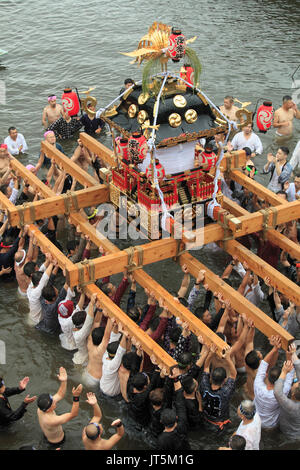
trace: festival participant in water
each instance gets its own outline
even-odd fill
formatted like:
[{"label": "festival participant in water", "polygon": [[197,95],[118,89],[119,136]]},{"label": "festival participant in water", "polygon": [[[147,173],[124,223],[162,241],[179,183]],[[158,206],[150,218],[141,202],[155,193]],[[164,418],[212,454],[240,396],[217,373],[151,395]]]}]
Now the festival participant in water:
[{"label": "festival participant in water", "polygon": [[94,320],[92,332],[90,334],[88,338],[87,344],[88,354],[88,363],[86,368],[83,374],[83,381],[86,386],[90,389],[99,389],[99,382],[102,376],[102,366],[103,356],[107,348],[110,339],[113,326],[112,322],[110,318],[107,319],[106,328],[100,326],[101,322],[102,314],[103,313],[98,310]]},{"label": "festival participant in water", "polygon": [[88,425],[83,428],[82,435],[82,441],[86,450],[109,450],[113,448],[121,439],[124,435],[125,431],[124,426],[121,420],[116,418],[110,425],[116,428],[116,433],[106,440],[102,438],[103,431],[103,427],[100,422],[102,418],[102,413],[97,401],[97,399],[94,393],[89,392],[87,395],[87,403],[93,407],[93,416]]},{"label": "festival participant in water", "polygon": [[224,361],[227,369],[229,367],[229,376],[226,378],[226,371],[225,367],[218,367],[210,372],[210,365],[216,350],[216,346],[211,346],[210,351],[205,360],[203,373],[200,382],[200,392],[202,397],[203,415],[205,427],[209,430],[216,432],[220,432],[224,430],[227,424],[231,423],[229,407],[230,401],[235,389],[235,384],[237,372],[230,355],[230,349],[226,350]]},{"label": "festival participant in water", "polygon": [[241,150],[247,147],[251,149],[251,158],[254,158],[258,154],[262,154],[263,150],[263,145],[258,135],[253,132],[253,124],[250,123],[243,126],[242,131],[237,133],[233,138],[231,142],[229,141],[227,145],[228,151],[237,150]]},{"label": "festival participant in water", "polygon": [[29,377],[25,377],[19,382],[19,386],[12,388],[6,387],[4,381],[2,377],[0,377],[0,426],[6,426],[22,418],[26,411],[27,405],[35,401],[37,397],[35,396],[31,397],[28,394],[24,399],[21,405],[14,411],[11,408],[8,398],[14,395],[20,394],[25,390],[27,386],[29,381]]},{"label": "festival participant in water", "polygon": [[22,154],[27,153],[28,147],[25,139],[23,135],[24,134],[19,133],[15,127],[11,126],[8,130],[9,135],[5,138],[4,143],[5,144],[7,145],[7,149],[10,154],[15,156]]},{"label": "festival participant in water", "polygon": [[277,151],[276,156],[268,152],[267,160],[268,159],[267,163],[263,166],[263,173],[266,174],[271,173],[270,181],[267,187],[271,190],[276,193],[282,189],[285,182],[289,180],[292,172],[292,168],[287,160],[289,152],[288,148],[284,146],[280,146]]},{"label": "festival participant in water", "polygon": [[79,118],[73,117],[69,115],[68,111],[64,111],[61,117],[50,125],[47,129],[54,131],[56,137],[63,140],[69,139],[73,137],[79,130],[82,126],[82,124]]},{"label": "festival participant in water", "polygon": [[84,127],[84,132],[85,132],[90,135],[100,134],[105,125],[104,121],[102,119],[98,118],[95,116],[96,108],[91,104],[90,103],[87,107],[87,113],[83,114],[83,116],[81,116],[80,120]]},{"label": "festival participant in water", "polygon": [[175,394],[174,404],[175,408],[165,408],[161,414],[161,422],[164,427],[164,431],[158,436],[157,443],[157,448],[161,450],[173,451],[190,450],[190,446],[187,435],[188,431],[188,425],[186,409],[184,399],[182,386],[177,375],[174,372],[170,377],[174,383],[174,396]]},{"label": "festival participant in water", "polygon": [[53,94],[48,96],[48,105],[46,105],[43,111],[42,118],[42,123],[44,127],[45,128],[50,127],[49,126],[61,117],[63,116],[64,111],[62,105],[58,104],[56,96]]},{"label": "festival participant in water", "polygon": [[232,103],[234,103],[234,99],[233,96],[229,95],[228,95],[224,97],[223,105],[220,106],[220,110],[229,120],[233,121],[237,121],[238,117],[237,119],[236,112],[240,109]]},{"label": "festival participant in water", "polygon": [[[270,343],[273,347],[260,363],[254,383],[254,402],[258,413],[261,419],[261,425],[263,429],[271,430],[278,427],[279,422],[280,406],[274,395],[274,387],[281,371],[280,367],[276,365],[278,358],[279,350],[281,347],[281,342],[280,337],[274,336],[270,338]],[[294,369],[287,374],[285,379],[283,391],[284,395],[288,395],[292,385],[294,374]],[[290,360],[292,354],[295,350],[294,348],[288,355],[287,359]]]},{"label": "festival participant in water", "polygon": [[246,441],[246,445],[245,450],[259,450],[259,445],[261,437],[261,420],[254,403],[249,400],[243,400],[237,410],[238,415],[242,420],[239,426],[236,431],[236,434],[244,437]]},{"label": "festival participant in water", "polygon": [[25,238],[28,233],[28,226],[25,226],[23,231],[20,236],[20,240],[18,250],[15,254],[15,260],[14,269],[18,286],[18,293],[22,296],[27,297],[27,290],[29,286],[30,282],[29,277],[25,274],[23,269],[26,263],[31,262],[33,258],[34,249],[33,242],[34,237],[32,233],[29,234],[29,242],[28,251],[26,252],[24,248],[25,242]]},{"label": "festival participant in water", "polygon": [[93,294],[87,307],[86,310],[76,311],[72,316],[73,325],[74,325],[73,331],[73,335],[76,346],[78,350],[74,355],[72,360],[76,364],[80,364],[85,366],[88,362],[88,357],[87,340],[89,335],[91,331],[94,320],[94,311],[96,300],[96,294]]},{"label": "festival participant in water", "polygon": [[275,111],[274,116],[273,126],[276,130],[276,135],[280,138],[291,138],[293,131],[293,122],[294,118],[300,119],[300,111],[297,106],[293,101],[291,96],[285,95],[282,100],[282,106]]},{"label": "festival participant in water", "polygon": [[60,382],[59,388],[56,394],[52,396],[48,393],[44,393],[39,396],[37,402],[38,409],[37,410],[38,421],[41,429],[47,442],[51,445],[61,445],[65,439],[65,434],[62,425],[68,422],[77,416],[79,411],[79,401],[82,390],[82,385],[80,384],[76,387],[72,387],[73,402],[71,411],[58,416],[55,411],[57,406],[57,403],[62,400],[65,396],[67,388],[67,382],[68,376],[65,368],[60,367],[57,377]]},{"label": "festival participant in water", "polygon": [[287,200],[290,202],[295,200],[300,199],[300,168],[295,168],[292,174],[293,178],[293,182],[289,183],[288,181],[285,182],[283,186],[287,196]]},{"label": "festival participant in water", "polygon": [[79,139],[77,140],[78,144],[71,158],[71,160],[80,166],[83,170],[88,171],[90,164],[92,167],[92,156],[90,152],[87,148],[83,146],[82,141]]},{"label": "festival participant in water", "polygon": [[[47,157],[43,150],[40,151],[40,156],[37,164],[35,168],[34,172],[36,175],[41,167],[50,168],[51,164],[51,158]],[[49,130],[44,133],[44,138],[46,143],[47,142],[51,145],[52,145],[56,148],[61,152],[63,153],[63,149],[61,145],[60,144],[56,142],[56,136],[54,132],[55,131]]]},{"label": "festival participant in water", "polygon": [[231,436],[228,443],[228,447],[219,447],[218,450],[245,450],[246,444],[246,439],[242,436],[235,434]]}]

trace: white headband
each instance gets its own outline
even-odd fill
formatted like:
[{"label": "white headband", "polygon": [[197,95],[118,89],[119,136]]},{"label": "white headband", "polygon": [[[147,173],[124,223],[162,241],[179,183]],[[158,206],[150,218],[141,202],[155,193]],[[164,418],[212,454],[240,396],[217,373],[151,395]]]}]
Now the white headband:
[{"label": "white headband", "polygon": [[22,264],[26,257],[26,252],[23,248],[22,250],[19,250],[23,252],[23,256],[21,260],[18,262],[16,260],[16,264],[18,267],[21,263]]}]

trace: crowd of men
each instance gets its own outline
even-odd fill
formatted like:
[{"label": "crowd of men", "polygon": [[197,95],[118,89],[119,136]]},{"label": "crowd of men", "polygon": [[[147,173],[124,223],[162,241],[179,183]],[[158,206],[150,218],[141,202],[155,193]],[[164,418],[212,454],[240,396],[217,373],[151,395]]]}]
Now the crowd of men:
[{"label": "crowd of men", "polygon": [[[73,351],[72,362],[82,367],[82,383],[72,387],[73,404],[69,412],[56,414],[56,405],[66,396],[68,376],[64,367],[60,367],[58,377],[59,387],[56,394],[36,392],[37,396],[27,395],[16,410],[12,410],[8,398],[25,391],[29,381],[25,376],[15,388],[6,387],[4,378],[0,376],[0,425],[4,429],[23,417],[28,405],[37,407],[37,423],[50,449],[67,447],[64,425],[79,415],[80,398],[91,406],[91,421],[83,424],[78,436],[86,450],[107,450],[113,448],[126,432],[140,432],[145,438],[145,448],[172,451],[191,450],[189,438],[192,431],[228,436],[219,448],[229,450],[260,450],[262,432],[278,431],[292,441],[300,439],[300,363],[294,342],[284,352],[279,335],[269,338],[270,347],[264,355],[255,347],[256,331],[253,321],[232,308],[229,299],[224,299],[220,293],[211,291],[206,282],[206,272],[201,270],[193,281],[187,267],[182,265],[183,277],[176,296],[177,300],[229,345],[223,357],[218,356],[215,346],[207,344],[201,335],[197,337],[190,331],[188,323],[184,323],[170,312],[162,299],[156,299],[154,293],[146,290],[139,300],[134,275],[125,270],[119,284],[109,277],[97,280],[96,284],[117,306],[121,306],[132,320],[177,362],[169,371],[153,356],[148,356],[137,339],[130,336],[127,330],[100,305],[96,295],[89,296],[85,287],[70,288],[66,281],[66,274],[52,254],[38,246],[38,241],[27,225],[19,229],[9,225],[6,213],[1,211],[0,282],[4,290],[6,282],[15,282],[18,294],[28,301],[28,316],[33,328],[57,338],[62,350]],[[288,140],[293,132],[293,118],[300,119],[300,112],[289,96],[284,96],[281,109],[276,110],[273,125],[280,142],[275,156],[269,152],[262,172],[271,176],[267,187],[288,201],[297,200],[300,194],[300,140],[289,160]],[[271,317],[297,340],[300,333],[300,307],[273,288],[269,278],[261,279],[237,259],[230,257],[221,277],[258,308],[267,300]],[[54,216],[34,222],[38,229],[74,263],[106,255],[104,249],[98,247],[65,216]],[[15,205],[39,200],[39,192],[11,168],[11,158],[27,152],[28,148],[24,136],[11,126],[8,136],[0,146],[0,191]],[[50,95],[43,113],[44,139],[62,151],[62,146],[55,141],[74,137],[83,124],[93,136],[101,133],[103,122],[92,113],[84,119],[71,118],[57,102],[55,95]],[[300,263],[257,232],[240,240],[246,246],[298,285],[300,281]],[[76,181],[41,151],[37,165],[28,164],[27,168],[36,175],[58,195],[76,187]],[[255,158],[263,153],[263,144],[251,125],[246,125],[228,142],[228,150],[246,149],[248,160],[243,170],[249,178],[256,178]],[[249,212],[267,208],[268,203],[222,175],[222,192]],[[71,160],[100,180],[99,169],[105,163],[84,147],[79,139]],[[103,437],[101,404],[113,402],[119,407],[121,417],[110,423],[115,430],[109,438]],[[276,226],[276,230],[298,244],[300,239],[298,220]],[[89,224],[96,226],[100,219],[97,207],[79,211]],[[236,111],[232,97],[226,96],[221,111],[234,121]],[[241,422],[235,430],[232,426],[233,403],[243,394],[235,414]],[[211,250],[211,256],[219,256]]]}]

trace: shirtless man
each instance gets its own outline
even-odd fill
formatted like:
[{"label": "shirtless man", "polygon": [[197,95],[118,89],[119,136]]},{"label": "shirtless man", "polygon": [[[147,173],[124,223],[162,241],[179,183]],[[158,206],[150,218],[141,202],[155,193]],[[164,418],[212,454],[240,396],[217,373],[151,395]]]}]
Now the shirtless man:
[{"label": "shirtless man", "polygon": [[[4,181],[4,175],[8,176],[11,170],[10,167],[10,160],[12,157],[8,151],[7,146],[6,144],[1,144],[0,147],[0,176]],[[3,181],[4,182],[0,184],[2,184],[5,182]]]},{"label": "shirtless man", "polygon": [[291,137],[293,130],[293,119],[295,118],[300,119],[300,111],[292,100],[291,96],[287,95],[283,97],[283,102],[282,106],[275,111],[274,115],[274,119],[273,126],[276,130],[276,135],[280,137]]},{"label": "shirtless man", "polygon": [[54,122],[62,116],[63,116],[63,109],[62,105],[58,104],[57,104],[55,95],[49,95],[48,98],[48,102],[49,104],[44,108],[42,117],[42,121],[44,128],[48,127]]},{"label": "shirtless man", "polygon": [[233,105],[234,101],[233,97],[229,95],[226,95],[224,99],[224,104],[220,106],[220,110],[228,119],[233,121],[237,121],[237,118],[236,113],[239,109],[238,107]]},{"label": "shirtless man", "polygon": [[92,163],[92,159],[88,149],[84,147],[80,139],[77,140],[78,144],[71,158],[71,160],[78,164],[84,171],[88,171],[89,167]]},{"label": "shirtless man", "polygon": [[65,438],[65,434],[61,426],[77,416],[79,411],[79,398],[82,391],[82,384],[72,388],[73,399],[73,403],[71,411],[58,416],[55,411],[57,403],[65,397],[67,386],[67,371],[62,367],[60,367],[57,377],[61,383],[57,393],[52,397],[49,393],[45,393],[39,396],[37,402],[38,406],[37,413],[40,426],[48,443],[53,444],[57,446],[63,442]]},{"label": "shirtless man", "polygon": [[[93,326],[92,331],[88,338],[87,346],[88,350],[88,364],[86,369],[83,374],[83,381],[86,386],[91,389],[93,388],[98,389],[99,387],[100,380],[102,376],[102,357],[106,350],[110,337],[112,329],[112,320],[108,318],[104,333],[104,336],[100,327],[102,315],[98,315],[99,312],[97,312]],[[102,334],[103,336],[102,341],[101,338]]]},{"label": "shirtless man", "polygon": [[82,434],[82,439],[84,446],[86,450],[110,450],[117,442],[121,440],[125,432],[124,427],[120,419],[115,420],[111,424],[111,426],[116,427],[116,433],[106,440],[101,437],[103,430],[102,424],[100,422],[102,417],[102,413],[97,401],[95,394],[91,393],[87,393],[87,401],[93,408],[93,417],[88,425],[84,427]]},{"label": "shirtless man", "polygon": [[18,250],[15,254],[15,260],[14,267],[16,278],[18,285],[18,293],[23,296],[27,298],[27,289],[30,283],[30,278],[24,273],[23,269],[25,264],[33,260],[33,253],[34,249],[33,242],[33,236],[31,232],[29,235],[30,239],[29,243],[28,252],[24,250],[25,241],[25,237],[28,231],[28,226],[24,226],[24,231],[20,237],[20,241],[19,243]]}]

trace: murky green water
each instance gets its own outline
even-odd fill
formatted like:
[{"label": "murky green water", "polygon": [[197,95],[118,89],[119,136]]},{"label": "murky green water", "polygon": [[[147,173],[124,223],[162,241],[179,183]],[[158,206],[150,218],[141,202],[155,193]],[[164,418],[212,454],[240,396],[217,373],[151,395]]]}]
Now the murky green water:
[{"label": "murky green water", "polygon": [[[258,98],[271,99],[276,108],[280,106],[283,95],[293,93],[291,77],[299,62],[299,1],[244,0],[186,1],[181,4],[155,0],[148,2],[134,0],[109,2],[69,0],[47,2],[43,0],[0,1],[0,47],[9,53],[0,59],[0,84],[6,86],[6,104],[0,106],[0,141],[6,137],[8,127],[14,125],[26,138],[30,154],[21,158],[22,163],[37,162],[43,132],[41,118],[48,94],[55,93],[59,97],[67,84],[82,90],[96,85],[95,95],[99,106],[104,106],[116,96],[125,78],[131,77],[137,80],[141,78],[141,70],[129,64],[129,59],[118,53],[133,50],[154,20],[181,27],[187,37],[199,36],[193,47],[198,53],[203,65],[201,88],[217,104],[221,104],[224,96],[230,93],[242,101],[251,101],[253,110]],[[28,390],[32,395],[47,392],[54,393],[58,387],[56,376],[59,366],[67,367],[69,378],[67,398],[59,405],[58,412],[68,411],[71,406],[71,386],[80,380],[80,371],[73,366],[71,353],[61,349],[57,339],[46,337],[27,324],[27,306],[25,301],[17,297],[15,284],[0,287],[0,339],[5,341],[7,350],[6,365],[0,366],[7,384],[13,386],[26,374],[31,378]],[[41,447],[41,435],[36,416],[36,404],[29,406],[25,417],[0,435],[0,449],[16,449],[21,445],[31,443]],[[179,269],[173,262],[168,261],[145,270],[170,290],[177,289],[181,278]],[[65,449],[81,449],[81,431],[90,416],[88,406],[82,402],[78,418],[66,425],[67,441]],[[217,443],[214,436],[206,436],[199,432],[191,436],[192,449],[215,449],[226,442],[226,437]],[[279,435],[262,437],[262,447],[266,449],[299,448]],[[216,259],[207,250],[196,254],[211,269],[221,273],[225,260],[225,255]],[[261,170],[268,150],[275,149],[274,130],[262,137],[265,150],[262,157],[257,157],[256,164]],[[142,449],[146,447],[139,437],[129,437],[120,442],[118,449]],[[119,416],[118,410],[103,404],[104,423],[107,430],[111,419]],[[295,125],[294,137],[288,144],[291,152],[299,138],[299,120]],[[241,397],[237,395],[232,405],[233,431],[239,422],[235,416],[235,408]],[[64,151],[70,156],[76,144],[72,142],[63,143]],[[11,399],[13,408],[21,401],[19,396]],[[265,339],[259,336],[257,341],[264,349]],[[265,178],[258,174],[258,180],[267,183]],[[300,79],[300,69],[294,79]],[[128,246],[124,242],[120,247]]]}]

